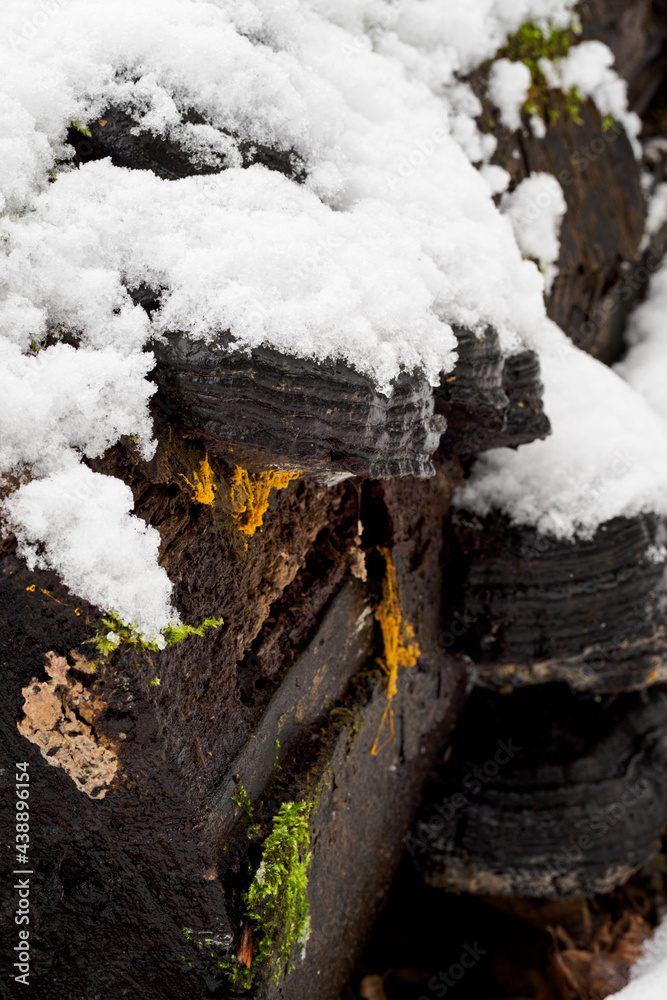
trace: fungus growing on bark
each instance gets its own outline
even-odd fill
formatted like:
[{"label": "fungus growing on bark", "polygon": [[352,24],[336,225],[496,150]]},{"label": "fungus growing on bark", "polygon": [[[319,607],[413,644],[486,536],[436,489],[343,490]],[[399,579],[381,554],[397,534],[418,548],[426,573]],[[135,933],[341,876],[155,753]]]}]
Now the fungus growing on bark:
[{"label": "fungus growing on bark", "polygon": [[191,482],[183,473],[181,476],[193,491],[193,499],[200,504],[209,505],[213,505],[215,501],[215,492],[217,488],[213,481],[213,472],[208,460],[208,454],[199,464],[200,474],[195,471],[192,472],[194,482]]},{"label": "fungus growing on bark", "polygon": [[234,521],[239,530],[251,537],[263,523],[263,517],[269,505],[269,496],[271,489],[281,490],[288,486],[291,481],[301,476],[301,470],[284,471],[277,469],[271,469],[251,475],[243,468],[237,465],[231,485],[231,498]]},{"label": "fungus growing on bark", "polygon": [[[397,692],[398,667],[410,667],[416,664],[420,654],[419,647],[414,638],[414,630],[411,624],[405,621],[398,594],[398,588],[394,566],[390,550],[382,547],[380,551],[385,560],[386,574],[383,583],[383,594],[382,599],[375,612],[375,617],[381,628],[384,646],[384,658],[377,658],[377,662],[388,677],[387,690],[387,705],[383,714],[378,732],[370,752],[375,756],[387,743],[395,739],[392,701]],[[390,738],[379,744],[380,737],[388,719],[390,730]]]}]

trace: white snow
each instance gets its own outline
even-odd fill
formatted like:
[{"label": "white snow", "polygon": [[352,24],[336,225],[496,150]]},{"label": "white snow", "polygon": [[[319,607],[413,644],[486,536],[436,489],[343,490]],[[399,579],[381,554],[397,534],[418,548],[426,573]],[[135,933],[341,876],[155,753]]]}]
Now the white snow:
[{"label": "white snow", "polygon": [[18,345],[12,344],[3,348],[3,365],[0,369],[0,467],[5,471],[19,470],[22,465],[30,465],[33,475],[47,475],[57,470],[78,452],[89,457],[99,456],[123,435],[139,435],[143,440],[144,457],[150,458],[154,450],[151,444],[152,428],[145,405],[155,389],[145,378],[153,364],[152,355],[136,352],[125,357],[108,345],[96,350],[82,347],[77,350],[67,344],[57,344],[33,357],[21,353]]},{"label": "white snow", "polygon": [[21,552],[26,558],[29,566],[57,570],[64,584],[74,593],[103,608],[111,609],[127,623],[132,623],[146,636],[157,637],[170,619],[175,620],[170,601],[171,585],[166,573],[157,563],[160,536],[156,530],[129,513],[134,505],[131,489],[119,480],[98,474],[72,460],[59,471],[23,486],[6,501],[6,511],[16,530]]},{"label": "white snow", "polygon": [[542,533],[561,538],[591,537],[600,524],[616,516],[631,516],[650,511],[667,514],[667,431],[641,397],[613,371],[575,347],[552,323],[534,339],[540,354],[544,387],[544,406],[552,424],[552,435],[543,441],[534,441],[515,450],[505,448],[490,450],[478,459],[469,482],[455,494],[455,505],[486,515],[494,508],[507,514],[514,523],[535,526]]},{"label": "white snow", "polygon": [[626,356],[616,367],[617,371],[640,393],[667,425],[667,264],[663,264],[651,279],[646,300],[635,310],[629,321],[626,336],[630,347]]},{"label": "white snow", "polygon": [[590,40],[572,47],[564,58],[553,62],[543,59],[538,63],[551,87],[559,87],[566,92],[575,87],[582,96],[592,98],[603,116],[609,115],[622,124],[633,146],[636,156],[641,156],[641,147],[637,138],[641,129],[641,121],[636,113],[627,111],[627,84],[613,69],[614,57],[609,47],[600,41]]},{"label": "white snow", "polygon": [[667,181],[657,185],[655,189],[650,196],[647,207],[647,213],[645,225],[645,233],[648,238],[657,233],[667,221]]},{"label": "white snow", "polygon": [[562,189],[558,181],[553,175],[542,172],[536,172],[519,183],[513,192],[504,194],[501,204],[501,210],[511,221],[518,244],[524,256],[537,260],[543,270],[558,259],[560,248],[559,236],[562,219],[567,208]]},{"label": "white snow", "polygon": [[[455,71],[465,75],[485,60],[493,57],[509,35],[515,32],[527,21],[532,21],[544,30],[548,30],[549,25],[563,29],[573,21],[575,4],[572,0],[469,0],[465,3],[443,2],[439,0],[404,0],[396,5],[398,9],[397,30],[401,41],[431,55],[428,65],[433,81],[447,82]],[[328,0],[328,5],[332,7],[337,0]]]},{"label": "white snow", "polygon": [[[124,434],[136,436],[145,457],[154,448],[147,406],[153,388],[145,379],[153,360],[145,348],[150,337],[175,328],[206,339],[230,330],[241,349],[266,344],[303,357],[345,359],[388,393],[399,370],[419,370],[433,383],[455,363],[454,323],[479,332],[493,324],[506,351],[516,350],[544,326],[543,280],[534,264],[522,258],[509,218],[498,211],[491,197],[507,189],[507,172],[489,165],[497,141],[476,129],[479,100],[458,76],[490,57],[525,20],[565,27],[573,17],[574,0],[475,0],[463,5],[421,0],[134,0],[5,0],[0,9],[0,474],[26,472],[33,479],[14,493],[4,508],[25,549],[56,570],[75,593],[135,624],[151,639],[176,618],[166,574],[157,565],[157,534],[132,515],[130,491],[110,477],[95,475],[77,462],[100,454]],[[111,103],[126,110],[145,128],[181,144],[201,162],[229,167],[218,174],[170,181],[100,161],[74,168],[65,138],[68,124],[95,121]],[[297,155],[307,176],[304,185],[258,165],[243,170],[239,141],[262,143]],[[531,240],[522,226],[523,245],[553,252],[556,197]],[[142,282],[162,290],[161,306],[151,322],[126,291]],[[188,111],[204,116],[208,124],[184,123]],[[63,332],[77,337],[77,349],[58,341]]]},{"label": "white snow", "polygon": [[521,62],[513,62],[504,58],[494,62],[491,68],[489,78],[489,97],[499,110],[502,123],[510,129],[515,130],[521,127],[520,111],[524,103],[531,84],[531,74],[528,66]]},{"label": "white snow", "polygon": [[547,130],[544,120],[537,114],[532,114],[529,121],[531,132],[536,138],[541,139],[546,136]]},{"label": "white snow", "polygon": [[667,994],[667,920],[663,920],[651,939],[645,943],[642,956],[631,968],[630,983],[621,990],[612,995],[620,1000],[663,1000]]}]

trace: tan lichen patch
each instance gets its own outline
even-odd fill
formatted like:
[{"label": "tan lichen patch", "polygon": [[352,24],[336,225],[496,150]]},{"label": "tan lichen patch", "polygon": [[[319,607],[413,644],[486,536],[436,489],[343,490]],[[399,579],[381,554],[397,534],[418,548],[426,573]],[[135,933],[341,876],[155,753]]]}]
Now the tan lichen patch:
[{"label": "tan lichen patch", "polygon": [[204,505],[213,505],[215,500],[215,491],[217,488],[213,481],[213,472],[208,459],[208,455],[199,463],[200,472],[193,471],[193,483],[185,475],[181,474],[181,476],[193,491],[193,499],[197,502]]},{"label": "tan lichen patch", "polygon": [[264,515],[269,506],[269,496],[271,489],[281,490],[288,486],[291,481],[300,477],[302,472],[298,470],[287,471],[276,469],[271,469],[250,475],[245,468],[237,466],[231,484],[231,493],[232,515],[239,530],[251,537],[262,524]]},{"label": "tan lichen patch", "polygon": [[[397,693],[398,667],[408,668],[416,664],[420,654],[419,646],[414,639],[414,629],[404,618],[399,598],[397,580],[390,550],[382,547],[380,551],[385,560],[386,572],[383,582],[383,596],[375,612],[375,619],[380,623],[384,646],[384,658],[376,660],[387,676],[387,705],[383,714],[376,738],[370,752],[374,756],[389,742],[395,740],[393,709],[393,699]],[[378,744],[387,720],[389,721],[390,735],[380,746]]]},{"label": "tan lichen patch", "polygon": [[[38,747],[42,755],[50,765],[63,768],[79,789],[93,799],[103,799],[118,770],[118,762],[113,744],[94,732],[93,725],[106,708],[106,704],[100,696],[87,689],[78,681],[69,675],[69,665],[66,659],[51,651],[46,654],[46,671],[51,679],[40,684],[35,678],[22,692],[25,701],[23,719],[16,723],[21,734]],[[77,670],[92,673],[94,665],[77,654],[72,652]]]}]

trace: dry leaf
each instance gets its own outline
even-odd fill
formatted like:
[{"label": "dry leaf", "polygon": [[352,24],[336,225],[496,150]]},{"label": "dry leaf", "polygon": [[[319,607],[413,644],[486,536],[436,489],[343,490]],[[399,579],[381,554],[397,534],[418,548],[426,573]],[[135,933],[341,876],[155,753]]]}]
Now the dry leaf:
[{"label": "dry leaf", "polygon": [[622,989],[629,981],[630,966],[609,954],[598,954],[593,956],[590,966],[589,996],[598,1000],[603,1000]]},{"label": "dry leaf", "polygon": [[250,923],[247,920],[244,925],[237,951],[237,957],[240,963],[247,968],[251,968],[253,956],[253,935]]},{"label": "dry leaf", "polygon": [[384,988],[384,976],[374,975],[367,975],[361,979],[359,994],[362,1000],[388,1000]]}]

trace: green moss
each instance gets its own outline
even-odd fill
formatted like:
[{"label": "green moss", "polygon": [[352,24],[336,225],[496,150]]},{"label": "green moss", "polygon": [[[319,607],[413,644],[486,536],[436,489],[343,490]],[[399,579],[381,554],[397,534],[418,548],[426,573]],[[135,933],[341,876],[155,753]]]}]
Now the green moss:
[{"label": "green moss", "polygon": [[[523,62],[529,69],[531,76],[531,84],[523,108],[528,114],[541,116],[551,124],[555,124],[560,115],[559,110],[550,107],[549,86],[539,63],[541,59],[555,61],[566,56],[580,29],[578,24],[572,24],[565,29],[550,26],[545,32],[533,22],[525,22],[514,35],[509,36],[505,45],[498,50],[495,59],[506,58],[513,62]],[[580,109],[584,99],[574,86],[566,95],[565,110],[576,124],[581,124]]]},{"label": "green moss", "polygon": [[260,966],[273,957],[276,962],[275,980],[279,980],[283,963],[288,971],[291,967],[291,948],[298,943],[304,944],[310,934],[310,922],[307,892],[308,874],[312,860],[310,844],[310,816],[313,803],[289,802],[282,804],[273,821],[273,829],[264,842],[261,861],[245,898],[248,916],[255,930],[257,951],[253,964]]},{"label": "green moss", "polygon": [[584,124],[580,114],[580,110],[584,102],[584,98],[575,85],[566,93],[566,110],[575,124],[579,125]]},{"label": "green moss", "polygon": [[[102,655],[106,655],[116,650],[123,644],[133,648],[151,651],[159,651],[160,647],[156,641],[148,641],[144,640],[134,625],[125,623],[117,616],[110,611],[97,627],[97,634],[86,642],[97,646],[98,652]],[[207,618],[199,626],[183,625],[168,625],[165,629],[163,635],[167,645],[178,644],[190,635],[202,636],[207,628],[217,628],[223,623],[223,619]]]},{"label": "green moss", "polygon": [[235,955],[216,961],[217,968],[235,985],[249,989],[258,973],[269,968],[270,963],[274,968],[274,978],[277,983],[283,971],[292,969],[291,953],[294,945],[304,945],[310,934],[310,922],[307,890],[309,870],[312,862],[312,851],[310,845],[310,816],[315,802],[288,802],[282,804],[273,819],[272,829],[264,841],[260,863],[244,896],[246,918],[252,926],[254,939],[254,955],[251,967],[246,969]]},{"label": "green moss", "polygon": [[92,137],[91,131],[86,127],[82,125],[78,122],[74,120],[70,122],[70,127],[76,131],[90,138]]},{"label": "green moss", "polygon": [[272,768],[272,783],[274,787],[277,787],[281,779],[280,777],[282,768],[279,757],[280,747],[280,743],[277,738],[274,743],[274,758]]},{"label": "green moss", "polygon": [[238,789],[235,795],[231,795],[231,802],[244,812],[251,821],[253,817],[253,809],[252,804],[242,783],[238,775],[234,777]]},{"label": "green moss", "polygon": [[520,61],[527,65],[533,78],[543,76],[538,64],[540,59],[545,58],[551,61],[562,58],[566,55],[576,37],[574,26],[570,26],[566,29],[550,27],[546,35],[538,25],[529,21],[522,25],[517,32],[508,37],[506,44],[497,53],[496,58],[506,58],[515,62]]}]

